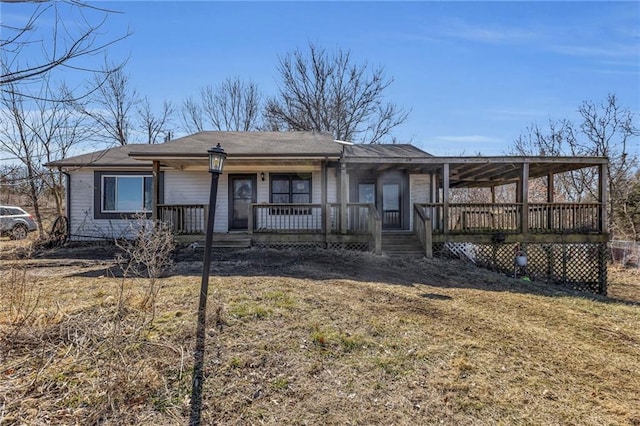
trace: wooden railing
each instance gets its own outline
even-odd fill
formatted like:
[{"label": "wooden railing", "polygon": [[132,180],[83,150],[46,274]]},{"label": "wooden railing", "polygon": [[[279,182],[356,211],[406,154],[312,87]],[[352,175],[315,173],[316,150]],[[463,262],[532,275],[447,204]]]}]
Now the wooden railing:
[{"label": "wooden railing", "polygon": [[523,216],[523,203],[472,203],[466,204],[450,203],[445,215],[445,205],[441,203],[416,204],[416,208],[432,221],[433,233],[466,233],[471,234],[497,231],[508,233],[530,232],[535,233],[550,233],[561,232],[570,233],[601,232],[600,207],[599,203],[528,203],[527,218],[528,229],[522,230]]},{"label": "wooden railing", "polygon": [[413,229],[424,250],[425,257],[430,258],[433,256],[432,226],[431,219],[427,217],[419,204],[414,204]]},{"label": "wooden railing", "polygon": [[552,204],[540,203],[530,203],[528,220],[529,226],[529,232],[535,233],[554,232],[575,232],[579,233],[588,232],[597,232],[601,231],[600,209],[601,205],[598,203],[556,203]]},{"label": "wooden railing", "polygon": [[374,204],[366,203],[346,203],[346,223],[343,227],[342,220],[342,216],[340,213],[341,203],[328,203],[328,228],[331,233],[340,233],[344,231],[349,234],[370,234],[374,232],[375,225],[375,221],[380,219],[380,215]]},{"label": "wooden railing", "polygon": [[249,222],[249,228],[250,232],[259,233],[324,233],[323,209],[321,204],[252,204]]},{"label": "wooden railing", "polygon": [[206,222],[208,206],[203,204],[171,205],[163,204],[158,206],[158,219],[169,224],[174,234],[179,235],[185,235],[204,234],[206,229]]}]

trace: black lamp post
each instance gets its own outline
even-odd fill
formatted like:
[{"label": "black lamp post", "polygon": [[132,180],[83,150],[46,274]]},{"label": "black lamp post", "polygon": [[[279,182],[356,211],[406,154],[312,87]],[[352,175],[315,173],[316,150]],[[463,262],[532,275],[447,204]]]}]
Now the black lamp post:
[{"label": "black lamp post", "polygon": [[190,426],[201,425],[202,398],[202,392],[204,377],[204,355],[205,343],[206,307],[208,292],[208,285],[210,269],[215,210],[215,206],[217,197],[217,190],[219,177],[222,172],[226,154],[218,142],[216,147],[208,150],[209,158],[209,171],[211,174],[211,181],[208,218],[206,224],[206,233],[202,277],[198,313],[196,340],[196,344],[194,356],[194,364],[191,399],[191,405]]}]

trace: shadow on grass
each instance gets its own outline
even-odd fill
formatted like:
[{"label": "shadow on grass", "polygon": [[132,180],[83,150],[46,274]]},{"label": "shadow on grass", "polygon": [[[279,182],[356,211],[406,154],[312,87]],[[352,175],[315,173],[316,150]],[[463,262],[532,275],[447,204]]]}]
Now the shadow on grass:
[{"label": "shadow on grass", "polygon": [[[498,292],[510,292],[555,297],[580,297],[607,303],[620,303],[640,307],[640,301],[617,299],[579,291],[543,281],[524,281],[504,274],[483,269],[456,259],[424,259],[392,258],[368,253],[317,249],[307,250],[282,250],[252,248],[236,250],[215,249],[212,253],[211,276],[261,276],[284,277],[322,281],[339,279],[407,286],[418,286],[422,285],[439,288],[462,288]],[[202,270],[203,250],[183,248],[174,253],[174,266],[165,276],[201,276]],[[83,248],[79,250],[67,249],[65,253],[55,253],[54,259],[69,259],[78,256],[82,259],[86,258],[107,260],[116,257],[113,248],[100,248]],[[94,269],[72,274],[81,277],[122,277],[122,271],[116,264],[100,269]],[[422,296],[431,299],[447,300],[448,296],[427,292]]]}]

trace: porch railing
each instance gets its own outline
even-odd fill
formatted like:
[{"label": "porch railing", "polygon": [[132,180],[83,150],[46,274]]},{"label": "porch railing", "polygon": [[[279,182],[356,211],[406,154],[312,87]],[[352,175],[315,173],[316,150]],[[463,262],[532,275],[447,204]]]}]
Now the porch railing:
[{"label": "porch railing", "polygon": [[250,232],[259,233],[324,233],[323,209],[321,204],[252,204],[249,224]]},{"label": "porch railing", "polygon": [[470,234],[497,231],[508,233],[528,232],[535,233],[546,233],[567,232],[571,233],[596,232],[602,232],[600,213],[601,205],[597,203],[529,203],[527,213],[528,229],[522,230],[522,223],[523,203],[472,203],[464,204],[451,202],[445,215],[445,205],[441,203],[418,204],[416,208],[421,209],[425,217],[431,219],[434,233],[466,233]]},{"label": "porch railing", "polygon": [[424,250],[425,257],[432,258],[433,254],[432,228],[431,219],[426,216],[423,209],[419,204],[414,204],[413,229]]},{"label": "porch railing", "polygon": [[166,223],[170,224],[171,230],[177,235],[189,235],[204,234],[206,230],[206,222],[208,205],[200,204],[172,205],[166,204],[158,205],[158,219]]},{"label": "porch railing", "polygon": [[529,203],[529,232],[535,233],[552,232],[601,232],[600,219],[600,211],[601,205],[598,203],[559,203],[555,204],[535,203]]},{"label": "porch railing", "polygon": [[344,227],[342,223],[342,217],[340,213],[341,207],[341,203],[328,203],[328,228],[330,233],[340,233],[344,231],[349,234],[372,234],[375,230],[377,220],[381,220],[380,215],[374,204],[368,203],[347,203],[345,216],[346,222]]}]

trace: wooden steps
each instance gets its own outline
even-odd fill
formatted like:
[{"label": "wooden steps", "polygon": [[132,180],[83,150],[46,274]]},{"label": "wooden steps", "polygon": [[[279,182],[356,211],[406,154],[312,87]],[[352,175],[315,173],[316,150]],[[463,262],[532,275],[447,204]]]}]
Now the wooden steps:
[{"label": "wooden steps", "polygon": [[414,233],[410,232],[383,232],[382,237],[382,250],[385,255],[392,257],[405,257],[420,258],[425,256],[425,252],[424,249]]},{"label": "wooden steps", "polygon": [[[212,246],[213,249],[238,249],[249,248],[251,245],[251,239],[249,235],[245,233],[214,233],[213,237]],[[176,242],[180,244],[185,244],[192,245],[194,249],[196,248],[203,249],[205,245],[205,235],[180,235],[176,237]]]}]

